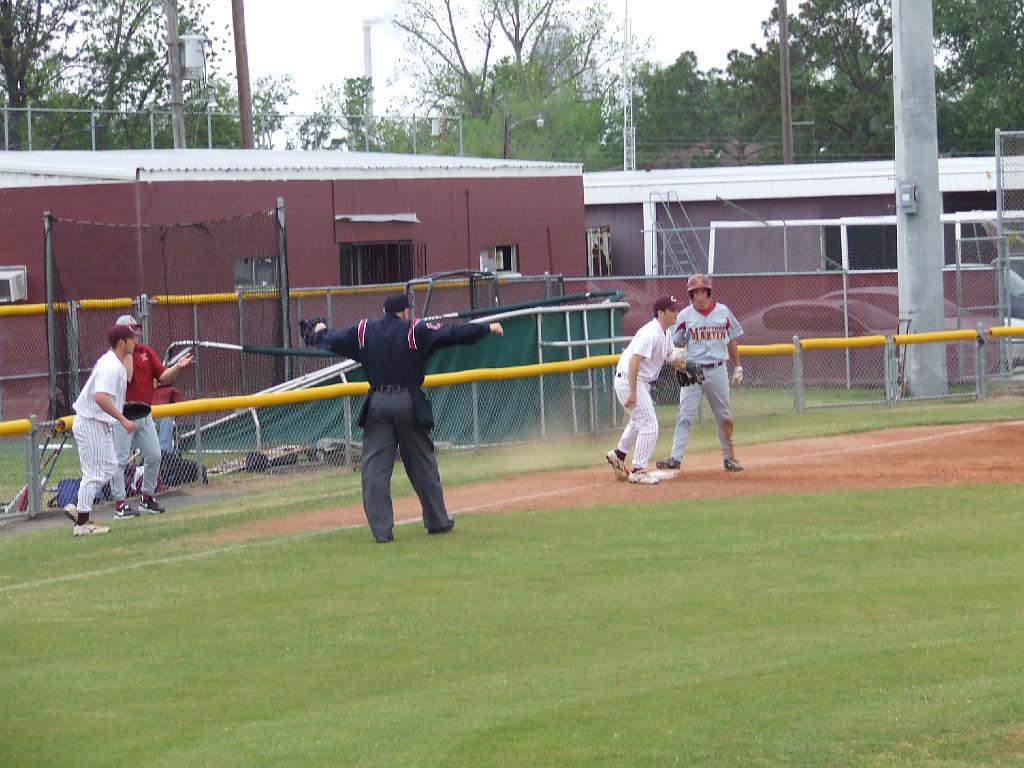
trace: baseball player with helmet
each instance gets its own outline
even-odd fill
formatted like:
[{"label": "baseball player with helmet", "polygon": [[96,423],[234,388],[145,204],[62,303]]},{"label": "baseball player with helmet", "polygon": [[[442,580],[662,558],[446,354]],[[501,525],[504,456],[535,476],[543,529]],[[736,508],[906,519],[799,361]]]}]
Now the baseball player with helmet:
[{"label": "baseball player with helmet", "polygon": [[[671,364],[677,371],[686,370],[686,362],[681,351],[672,345],[668,332],[676,324],[678,312],[684,305],[673,296],[661,296],[653,305],[654,318],[638,330],[620,357],[615,373],[614,386],[617,398],[630,417],[616,448],[605,455],[619,480],[627,480],[631,483],[649,485],[657,484],[658,480],[647,472],[647,465],[658,437],[659,427],[650,390],[665,364]],[[626,469],[626,457],[630,450],[634,452],[630,471]]]},{"label": "baseball player with helmet", "polygon": [[[680,467],[698,406],[704,394],[715,416],[726,471],[735,472],[744,469],[735,456],[733,442],[733,423],[730,405],[730,386],[739,386],[743,379],[743,369],[740,363],[737,339],[744,332],[729,307],[712,299],[713,282],[710,276],[695,273],[687,282],[687,292],[691,303],[679,313],[676,328],[672,338],[676,346],[685,348],[687,359],[701,367],[704,380],[681,387],[679,409],[670,456],[655,463],[659,469],[676,469]],[[727,363],[732,363],[732,374],[728,372]]]}]

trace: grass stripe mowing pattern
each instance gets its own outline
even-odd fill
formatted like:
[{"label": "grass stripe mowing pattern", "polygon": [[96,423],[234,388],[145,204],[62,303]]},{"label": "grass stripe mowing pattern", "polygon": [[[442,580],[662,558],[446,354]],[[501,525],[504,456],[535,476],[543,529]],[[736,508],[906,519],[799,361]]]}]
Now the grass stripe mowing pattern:
[{"label": "grass stripe mowing pattern", "polygon": [[[387,548],[367,543],[366,530],[340,531],[118,572],[79,585],[46,585],[0,594],[3,651],[0,766],[351,766],[1019,765],[1024,755],[1024,674],[1019,659],[1024,621],[1021,486],[993,486],[753,499],[463,517],[453,537],[427,537],[410,526]],[[68,569],[108,556],[124,563],[167,553],[168,541],[96,539],[89,555],[64,532],[38,537]]]}]

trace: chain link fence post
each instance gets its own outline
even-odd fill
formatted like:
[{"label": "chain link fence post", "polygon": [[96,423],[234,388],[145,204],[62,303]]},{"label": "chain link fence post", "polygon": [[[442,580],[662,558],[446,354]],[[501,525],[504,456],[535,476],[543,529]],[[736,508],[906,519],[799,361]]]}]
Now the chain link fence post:
[{"label": "chain link fence post", "polygon": [[29,420],[32,428],[26,438],[27,452],[27,504],[26,511],[29,518],[33,517],[41,510],[40,463],[40,457],[38,446],[40,429],[36,415],[30,415]]},{"label": "chain link fence post", "polygon": [[987,369],[986,346],[985,330],[980,322],[977,327],[977,336],[975,352],[976,398],[981,399],[987,397],[987,386],[986,375]]},{"label": "chain link fence post", "polygon": [[793,336],[792,341],[794,348],[793,363],[794,407],[796,412],[802,412],[804,408],[803,369],[802,351],[799,336]]},{"label": "chain link fence post", "polygon": [[68,389],[69,405],[75,401],[80,391],[80,356],[79,351],[80,347],[79,332],[79,301],[73,300],[68,302],[66,322],[67,322],[68,368],[69,384]]},{"label": "chain link fence post", "polygon": [[898,366],[895,342],[891,336],[886,338],[884,354],[884,373],[885,401],[888,406],[892,406],[896,403],[899,386],[898,381]]},{"label": "chain link fence post", "polygon": [[480,430],[479,407],[479,389],[478,382],[473,381],[471,385],[472,400],[473,438],[475,449],[479,450],[480,446]]},{"label": "chain link fence post", "polygon": [[[197,482],[201,483],[206,474],[203,451],[202,434],[202,413],[196,413],[194,417],[194,446],[197,468]],[[202,391],[201,378],[200,345],[195,343],[194,350],[193,371],[195,392],[201,396]],[[192,304],[193,333],[192,338],[194,343],[199,340],[198,304]]]},{"label": "chain link fence post", "polygon": [[[278,242],[278,288],[281,305],[281,343],[283,348],[291,348],[289,284],[287,258],[285,201],[283,197],[277,197],[276,215]],[[292,379],[292,365],[290,356],[286,356],[284,360],[284,376],[286,380]]]}]

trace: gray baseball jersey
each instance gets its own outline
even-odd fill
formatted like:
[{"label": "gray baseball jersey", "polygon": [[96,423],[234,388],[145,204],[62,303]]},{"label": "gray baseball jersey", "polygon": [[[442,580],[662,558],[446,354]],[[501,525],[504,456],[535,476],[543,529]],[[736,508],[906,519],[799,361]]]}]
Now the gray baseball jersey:
[{"label": "gray baseball jersey", "polygon": [[676,330],[673,335],[673,343],[678,347],[686,347],[686,359],[704,365],[714,364],[728,360],[728,342],[742,335],[742,328],[730,309],[724,304],[715,302],[703,313],[690,304],[678,314]]}]

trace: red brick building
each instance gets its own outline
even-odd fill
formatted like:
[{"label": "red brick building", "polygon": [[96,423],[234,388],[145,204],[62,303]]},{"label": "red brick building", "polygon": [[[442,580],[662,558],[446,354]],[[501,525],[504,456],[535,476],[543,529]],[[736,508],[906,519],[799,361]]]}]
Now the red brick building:
[{"label": "red brick building", "polygon": [[[528,274],[586,274],[585,226],[582,167],[565,164],[470,158],[330,152],[283,152],[228,150],[157,150],[101,152],[0,152],[0,266],[24,265],[27,269],[28,302],[44,301],[43,215],[47,210],[60,219],[130,225],[176,224],[209,221],[273,209],[282,197],[286,211],[290,286],[353,285],[399,281],[429,273],[461,269],[483,269]],[[96,276],[83,275],[82,289],[68,292],[87,297],[84,287]]]}]

